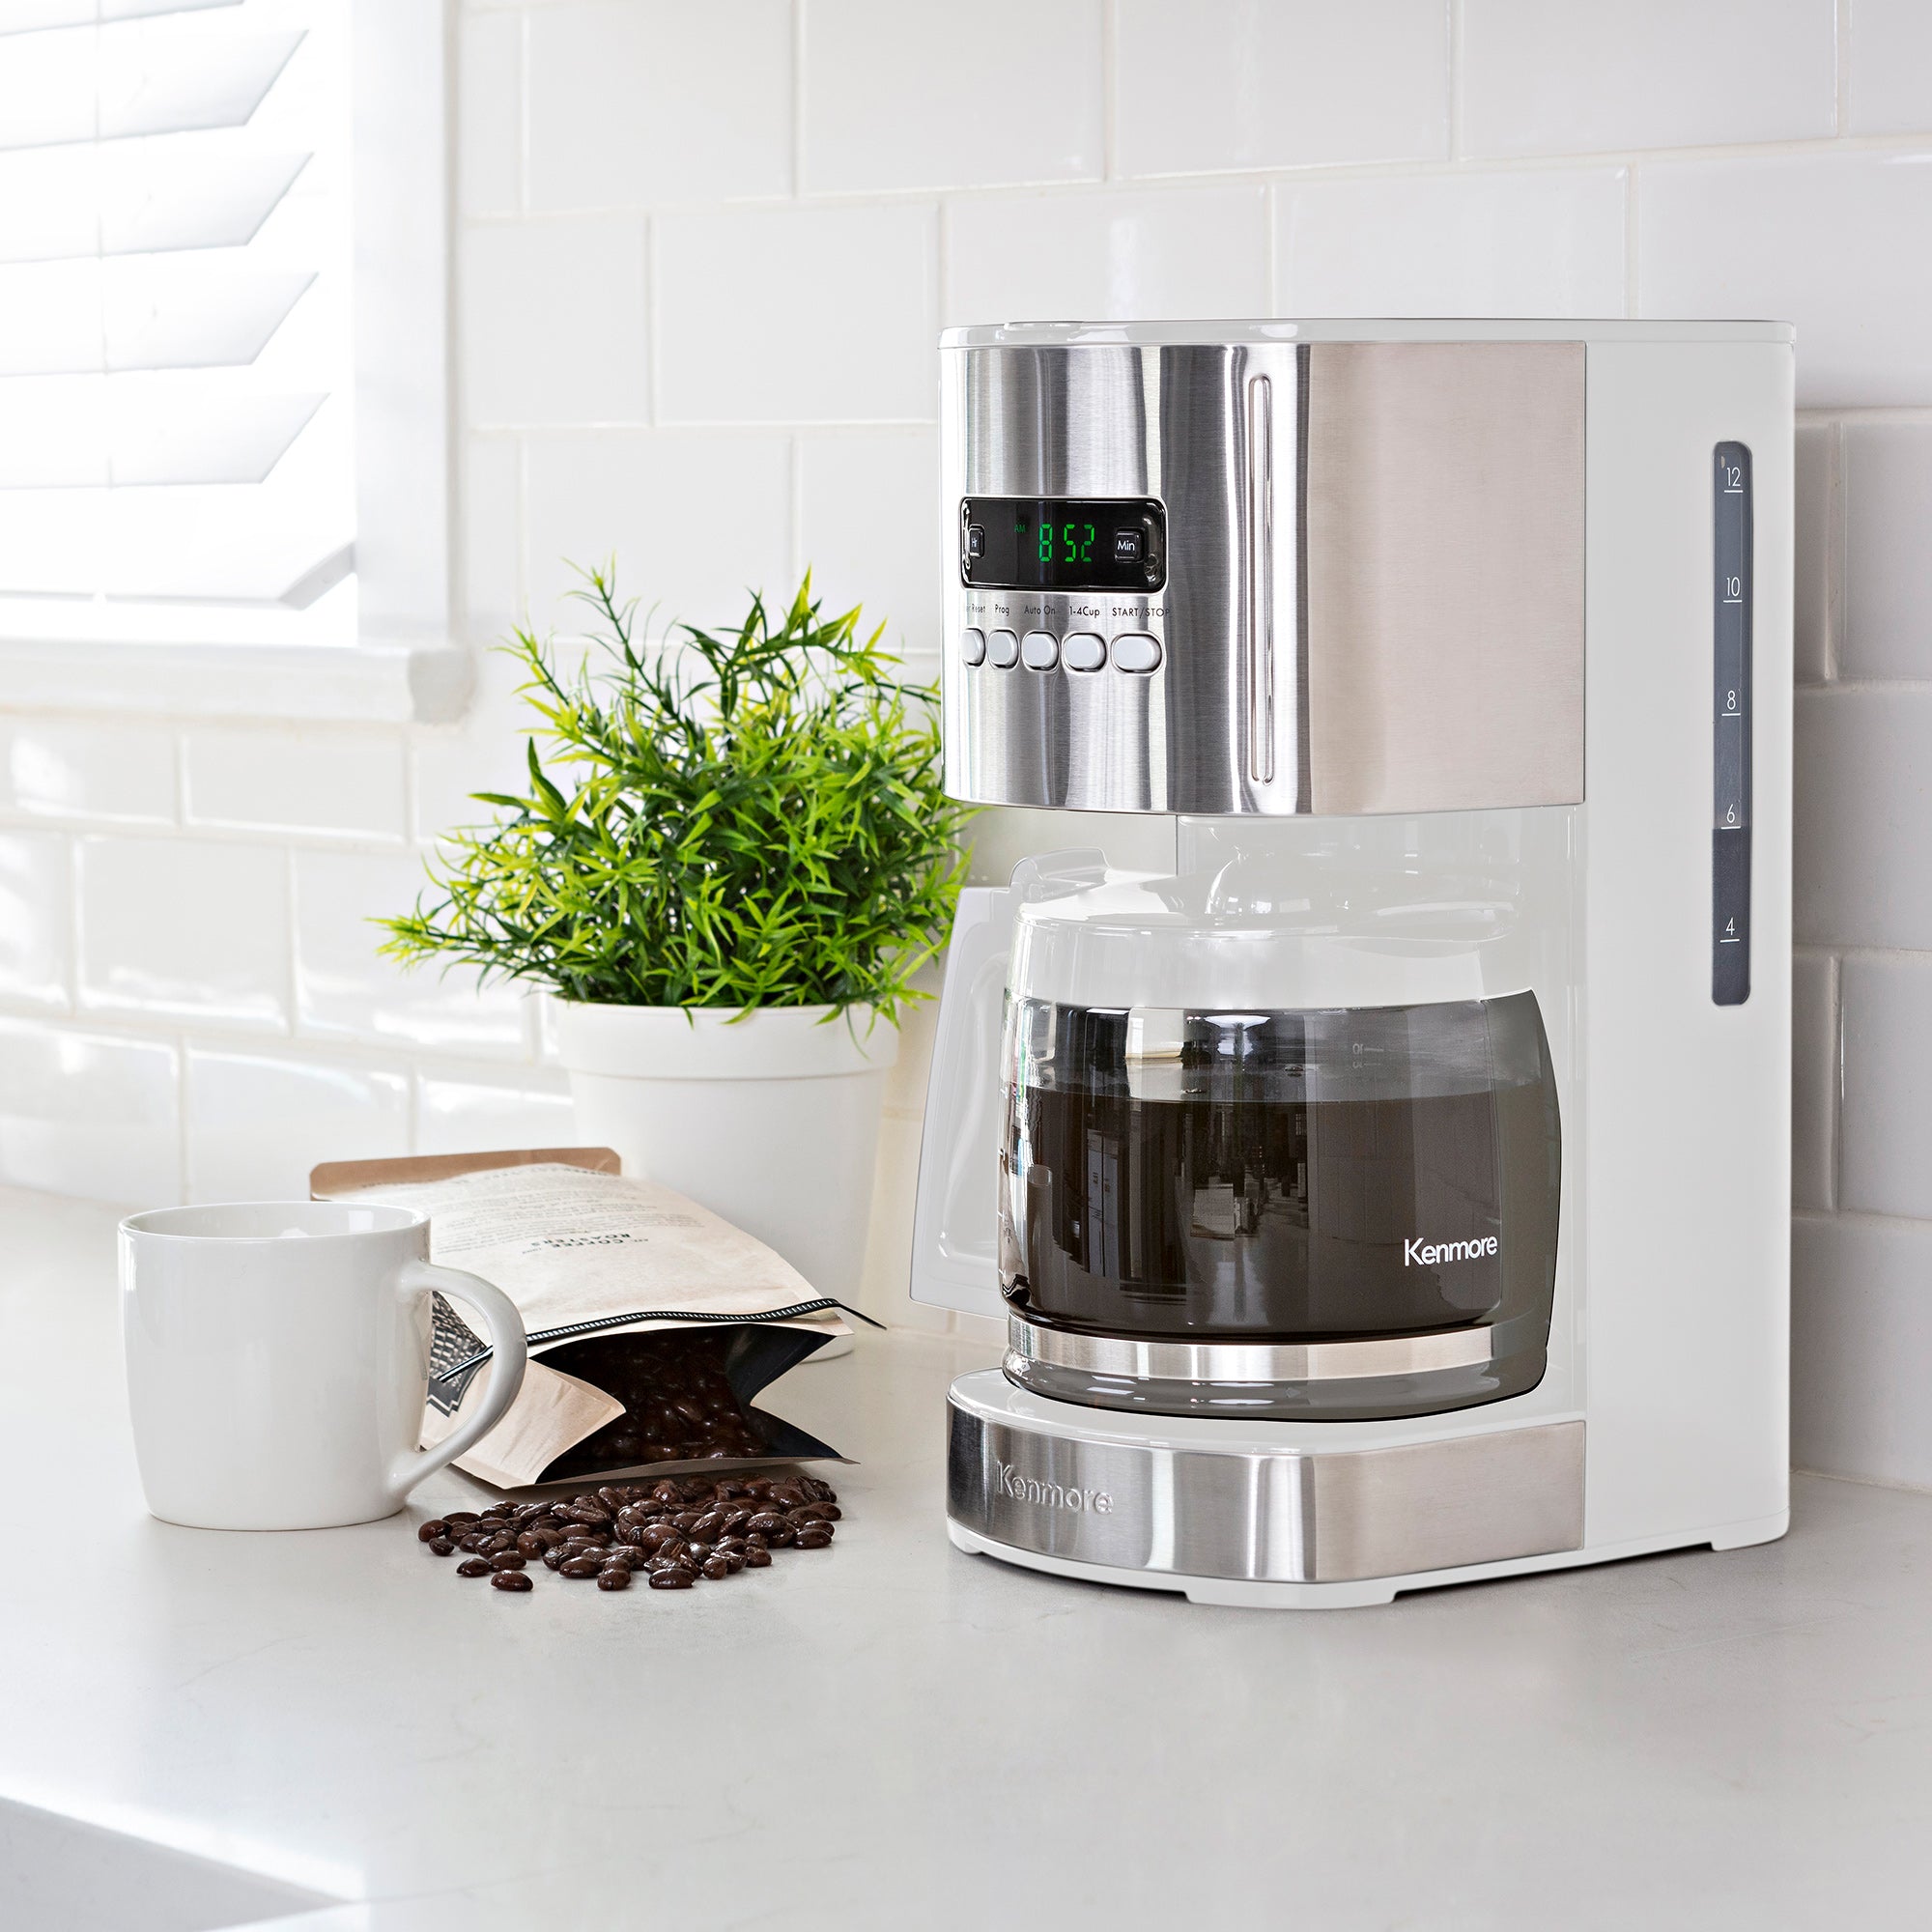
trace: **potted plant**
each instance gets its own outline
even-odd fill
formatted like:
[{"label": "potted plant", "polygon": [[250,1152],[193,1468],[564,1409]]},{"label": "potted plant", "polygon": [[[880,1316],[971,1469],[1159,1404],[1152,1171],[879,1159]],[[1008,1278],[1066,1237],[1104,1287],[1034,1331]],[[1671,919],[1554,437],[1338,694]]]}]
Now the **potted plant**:
[{"label": "potted plant", "polygon": [[461,960],[553,990],[581,1136],[617,1150],[625,1167],[691,1196],[769,1242],[821,1293],[850,1300],[862,1274],[883,1090],[916,971],[944,946],[964,867],[957,840],[965,812],[942,792],[931,693],[898,683],[876,630],[862,639],[857,609],[827,619],[806,582],[778,618],[757,596],[735,633],[681,625],[660,649],[639,639],[635,602],[619,605],[611,571],[595,571],[575,594],[597,613],[584,664],[566,670],[553,647],[521,630],[508,645],[528,674],[521,689],[541,723],[527,746],[528,791],[473,795],[497,812],[492,824],[454,831],[429,867],[434,888],[408,916],[386,920],[384,952],[406,962]]}]

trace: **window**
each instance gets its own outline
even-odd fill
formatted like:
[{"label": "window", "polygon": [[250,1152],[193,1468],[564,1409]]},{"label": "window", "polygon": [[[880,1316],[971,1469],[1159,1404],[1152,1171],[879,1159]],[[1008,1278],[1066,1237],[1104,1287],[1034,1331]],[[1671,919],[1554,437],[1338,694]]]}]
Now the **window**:
[{"label": "window", "polygon": [[[67,691],[91,653],[128,665],[128,647],[189,646],[227,676],[297,685],[274,652],[385,648],[407,687],[401,715],[429,715],[415,655],[446,651],[446,412],[443,404],[442,13],[439,0],[0,0],[0,652],[11,669],[37,662]],[[142,666],[144,698],[159,667]]]}]

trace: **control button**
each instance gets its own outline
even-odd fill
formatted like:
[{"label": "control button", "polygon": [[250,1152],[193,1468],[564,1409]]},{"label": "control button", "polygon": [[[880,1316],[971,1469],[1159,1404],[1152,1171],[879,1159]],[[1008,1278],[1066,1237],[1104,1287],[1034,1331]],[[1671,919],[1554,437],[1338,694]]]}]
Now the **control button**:
[{"label": "control button", "polygon": [[1042,671],[1054,669],[1059,662],[1059,641],[1051,634],[1034,630],[1026,635],[1022,643],[1022,660],[1028,668]]},{"label": "control button", "polygon": [[1019,648],[1017,637],[1009,630],[1000,629],[991,633],[988,644],[988,655],[993,666],[1002,669],[1013,668],[1018,663]]},{"label": "control button", "polygon": [[1089,672],[1098,670],[1106,662],[1106,646],[1099,636],[1088,633],[1075,633],[1066,637],[1062,642],[1062,658],[1066,668],[1073,671]]},{"label": "control button", "polygon": [[1151,672],[1159,666],[1162,654],[1160,644],[1153,637],[1144,634],[1127,634],[1114,638],[1111,648],[1112,663],[1117,669],[1131,672]]},{"label": "control button", "polygon": [[978,559],[983,556],[985,550],[985,531],[982,526],[975,524],[969,526],[966,537],[966,554],[969,559]]},{"label": "control button", "polygon": [[1145,533],[1140,527],[1116,529],[1113,536],[1113,554],[1115,561],[1128,563],[1141,561],[1144,554]]},{"label": "control button", "polygon": [[976,628],[967,628],[961,635],[960,647],[962,660],[968,667],[976,667],[983,664],[986,654],[986,639],[983,632]]}]

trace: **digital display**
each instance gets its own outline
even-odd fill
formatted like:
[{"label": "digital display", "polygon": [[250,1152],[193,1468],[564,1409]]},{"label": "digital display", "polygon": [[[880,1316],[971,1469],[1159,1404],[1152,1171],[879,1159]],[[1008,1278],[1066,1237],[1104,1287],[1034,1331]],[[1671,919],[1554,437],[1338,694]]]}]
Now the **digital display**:
[{"label": "digital display", "polygon": [[971,586],[1030,589],[1140,591],[1158,589],[1165,582],[1165,520],[1161,505],[1149,499],[1081,499],[981,497],[962,501],[960,525],[961,580]]}]

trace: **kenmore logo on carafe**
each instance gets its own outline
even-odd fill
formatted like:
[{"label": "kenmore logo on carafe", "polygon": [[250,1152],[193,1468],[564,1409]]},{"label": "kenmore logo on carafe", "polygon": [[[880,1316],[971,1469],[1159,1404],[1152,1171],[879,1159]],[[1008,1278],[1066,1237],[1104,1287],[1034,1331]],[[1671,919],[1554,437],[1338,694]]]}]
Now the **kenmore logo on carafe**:
[{"label": "kenmore logo on carafe", "polygon": [[1416,1236],[1405,1242],[1405,1265],[1427,1265],[1494,1257],[1499,1253],[1499,1238],[1493,1236],[1477,1239],[1428,1244]]}]

